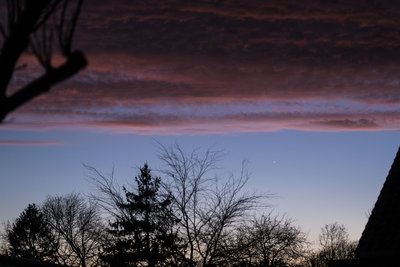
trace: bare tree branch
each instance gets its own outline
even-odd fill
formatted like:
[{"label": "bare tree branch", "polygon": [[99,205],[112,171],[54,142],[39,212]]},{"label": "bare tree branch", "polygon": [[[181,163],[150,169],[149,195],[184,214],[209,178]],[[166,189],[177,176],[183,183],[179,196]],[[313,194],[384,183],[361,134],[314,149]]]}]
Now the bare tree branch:
[{"label": "bare tree branch", "polygon": [[[4,38],[0,56],[0,121],[1,123],[8,114],[30,100],[48,91],[56,84],[73,76],[86,67],[87,61],[83,53],[79,51],[72,51],[72,43],[73,37],[83,0],[77,0],[76,5],[71,4],[74,0],[7,0],[8,25],[7,30],[1,25],[0,31]],[[30,45],[34,54],[45,70],[45,74],[23,87],[11,96],[7,96],[7,88],[14,73],[18,68],[16,65],[18,60]],[[56,32],[58,37],[60,49],[65,58],[65,62],[56,68],[52,66],[54,32]]]},{"label": "bare tree branch", "polygon": [[84,198],[77,194],[74,193],[63,196],[52,196],[47,198],[43,205],[43,210],[51,226],[60,237],[63,249],[59,254],[65,263],[84,267],[95,263],[98,257],[98,253],[105,238],[105,227],[102,223],[97,206],[93,203],[87,203]]},{"label": "bare tree branch", "polygon": [[4,118],[6,114],[12,111],[34,98],[40,95],[45,92],[49,91],[52,86],[79,72],[87,63],[82,53],[75,51],[70,57],[68,61],[59,67],[48,71],[42,76],[21,89],[10,96],[0,108],[0,121]]},{"label": "bare tree branch", "polygon": [[166,186],[171,192],[174,197],[174,202],[181,221],[180,234],[184,241],[183,245],[186,249],[189,263],[194,267],[196,263],[204,266],[214,264],[222,240],[229,237],[234,225],[239,222],[251,211],[257,208],[264,196],[246,193],[243,189],[249,178],[245,164],[243,164],[240,177],[236,178],[232,175],[226,180],[210,176],[209,172],[216,169],[216,165],[222,156],[220,151],[207,150],[202,154],[196,149],[187,155],[178,144],[168,148],[159,143],[159,158],[167,166],[162,172],[169,178],[169,182]]},{"label": "bare tree branch", "polygon": [[307,249],[308,244],[306,240],[306,235],[298,228],[293,225],[293,220],[284,216],[273,215],[272,211],[258,216],[254,216],[251,220],[244,223],[235,229],[235,236],[229,240],[225,240],[222,247],[222,252],[218,255],[221,261],[227,261],[227,258],[231,260],[230,264],[249,264],[252,266],[297,266],[296,264],[303,259]]},{"label": "bare tree branch", "polygon": [[71,2],[65,1],[61,11],[60,22],[58,26],[58,31],[59,35],[58,36],[59,42],[62,52],[65,57],[69,56],[71,52],[73,37],[79,15],[83,2],[83,0],[78,0],[75,7],[73,9],[74,11],[71,18],[68,20],[67,16],[69,4]]}]

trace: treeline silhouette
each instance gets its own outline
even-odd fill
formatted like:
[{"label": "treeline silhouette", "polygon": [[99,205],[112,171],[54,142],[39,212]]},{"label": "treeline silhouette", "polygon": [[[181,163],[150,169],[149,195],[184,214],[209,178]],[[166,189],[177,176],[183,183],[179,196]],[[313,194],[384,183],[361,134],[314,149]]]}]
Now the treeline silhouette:
[{"label": "treeline silhouette", "polygon": [[113,173],[106,175],[94,167],[85,165],[89,173],[89,179],[96,187],[97,193],[85,197],[77,192],[61,196],[48,196],[42,204],[31,204],[13,221],[6,224],[3,236],[2,254],[73,266],[277,266],[326,266],[331,259],[353,259],[356,242],[350,242],[346,229],[343,225],[336,223],[326,225],[321,230],[319,249],[313,251],[305,233],[288,217],[275,214],[265,203],[269,196],[246,192],[244,188],[249,178],[245,163],[238,178],[232,175],[225,179],[209,176],[222,156],[218,151],[207,150],[204,154],[197,151],[187,154],[177,145],[167,148],[162,145],[159,157],[166,167],[162,172],[164,178],[153,175],[148,164],[144,164],[130,186],[119,186],[115,181]]}]

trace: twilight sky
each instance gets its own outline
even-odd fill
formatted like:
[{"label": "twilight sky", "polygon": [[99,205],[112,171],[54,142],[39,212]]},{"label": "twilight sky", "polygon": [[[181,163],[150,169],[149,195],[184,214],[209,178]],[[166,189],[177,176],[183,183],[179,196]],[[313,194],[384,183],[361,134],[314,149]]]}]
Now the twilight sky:
[{"label": "twilight sky", "polygon": [[[354,239],[358,238],[366,222],[365,213],[375,201],[397,150],[400,130],[400,1],[224,1],[223,5],[216,1],[104,1],[86,0],[75,37],[75,47],[84,51],[89,61],[89,68],[8,116],[5,123],[0,126],[0,165],[1,173],[0,220],[16,216],[28,203],[41,200],[48,194],[90,190],[81,163],[89,163],[108,172],[113,163],[121,169],[122,180],[131,177],[137,172],[126,166],[139,166],[145,162],[157,166],[155,139],[167,145],[175,141],[182,142],[186,148],[216,146],[229,152],[224,167],[233,171],[243,158],[249,160],[253,175],[252,187],[274,193],[283,197],[275,199],[276,209],[297,220],[314,240],[323,224],[338,221],[347,225]],[[41,71],[32,56],[26,54],[21,63],[27,63],[27,68],[16,73],[10,86],[12,90],[36,77]],[[17,186],[24,183],[35,192],[28,193]],[[8,206],[22,193],[25,197],[14,206]]]}]

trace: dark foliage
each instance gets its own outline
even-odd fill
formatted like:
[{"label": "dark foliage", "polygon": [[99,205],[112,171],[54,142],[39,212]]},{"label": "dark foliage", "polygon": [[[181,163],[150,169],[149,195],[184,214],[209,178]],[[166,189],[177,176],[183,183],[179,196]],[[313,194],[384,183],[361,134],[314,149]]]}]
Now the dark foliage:
[{"label": "dark foliage", "polygon": [[55,261],[57,256],[58,247],[58,243],[53,235],[49,225],[41,211],[37,208],[35,204],[30,204],[13,223],[9,225],[6,231],[7,239],[9,243],[9,252],[11,255],[21,257],[45,261]]},{"label": "dark foliage", "polygon": [[177,261],[176,254],[178,250],[177,245],[178,240],[175,226],[178,222],[172,211],[172,199],[171,195],[162,195],[160,192],[160,177],[152,177],[151,171],[146,163],[143,168],[140,168],[140,175],[135,177],[136,187],[136,192],[130,192],[124,186],[125,198],[123,202],[117,203],[118,207],[122,212],[110,225],[109,233],[114,237],[110,245],[104,248],[105,253],[102,257],[104,261],[112,266],[138,266],[142,264],[149,266],[168,266],[175,265]]}]

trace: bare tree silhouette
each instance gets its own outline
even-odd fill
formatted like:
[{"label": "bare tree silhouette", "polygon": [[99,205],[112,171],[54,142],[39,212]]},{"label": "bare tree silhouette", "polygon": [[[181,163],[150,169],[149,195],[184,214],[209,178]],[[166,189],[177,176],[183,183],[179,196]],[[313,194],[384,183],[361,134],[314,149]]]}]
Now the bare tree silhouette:
[{"label": "bare tree silhouette", "polygon": [[229,260],[239,266],[294,266],[303,259],[307,252],[307,241],[306,234],[302,232],[300,228],[294,226],[294,220],[285,216],[274,215],[270,211],[259,216],[255,216],[235,229],[235,238],[226,241],[225,249],[228,253],[223,256],[223,260]]},{"label": "bare tree silhouette", "polygon": [[176,208],[177,215],[180,220],[180,234],[183,239],[183,246],[188,257],[188,266],[221,266],[220,259],[228,255],[221,255],[223,241],[231,239],[236,225],[247,217],[249,213],[263,206],[262,200],[269,196],[255,194],[244,190],[246,184],[249,179],[249,174],[243,161],[240,176],[236,178],[232,175],[227,179],[209,178],[209,171],[213,170],[221,156],[221,152],[208,150],[203,154],[199,154],[196,150],[191,153],[186,154],[177,143],[169,148],[160,144],[159,158],[167,167],[162,171],[170,182],[164,186],[173,194],[173,202]]},{"label": "bare tree silhouette", "polygon": [[[346,227],[342,224],[337,223],[339,222],[335,222],[330,224],[326,224],[321,230],[319,237],[319,241],[321,248],[316,252],[311,254],[309,260],[309,264],[312,266],[321,267],[330,266],[330,262],[338,260],[348,260],[355,259],[355,250],[359,241],[350,241]],[[363,264],[358,266],[364,266]]]},{"label": "bare tree silhouette", "polygon": [[[50,90],[52,86],[71,77],[76,74],[87,65],[87,61],[83,53],[77,50],[72,50],[72,43],[73,37],[83,0],[7,0],[7,27],[0,26],[0,33],[3,40],[0,56],[0,123],[5,119],[6,115],[32,99]],[[19,67],[17,65],[18,60],[29,47],[45,71],[42,75],[8,96],[7,91],[9,84],[14,73]],[[56,67],[52,65],[53,51],[53,47],[56,42],[65,60],[62,64]]]},{"label": "bare tree silhouette", "polygon": [[101,246],[106,240],[105,226],[102,221],[99,211],[98,206],[92,202],[88,202],[80,194],[72,193],[61,196],[48,196],[42,206],[42,210],[50,227],[57,238],[59,245],[58,254],[58,263],[84,267],[89,266],[98,266],[98,254],[101,250]]}]

